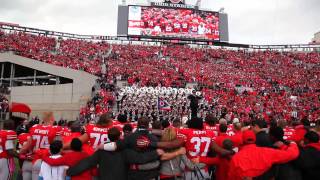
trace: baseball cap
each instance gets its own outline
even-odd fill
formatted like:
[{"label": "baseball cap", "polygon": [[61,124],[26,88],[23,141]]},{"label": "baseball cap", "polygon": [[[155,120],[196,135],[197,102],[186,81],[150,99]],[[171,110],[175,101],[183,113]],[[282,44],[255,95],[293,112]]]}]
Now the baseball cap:
[{"label": "baseball cap", "polygon": [[255,143],[256,139],[256,137],[255,133],[251,130],[245,130],[247,131],[243,131],[242,138],[243,138],[243,142],[247,144],[254,143]]}]

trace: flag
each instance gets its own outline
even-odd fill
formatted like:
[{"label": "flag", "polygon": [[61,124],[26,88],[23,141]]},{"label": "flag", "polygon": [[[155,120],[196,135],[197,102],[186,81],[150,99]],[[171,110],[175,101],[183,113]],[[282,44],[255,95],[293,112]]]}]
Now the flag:
[{"label": "flag", "polygon": [[158,97],[158,109],[161,110],[165,110],[170,111],[171,109],[170,105],[167,101],[163,99]]}]

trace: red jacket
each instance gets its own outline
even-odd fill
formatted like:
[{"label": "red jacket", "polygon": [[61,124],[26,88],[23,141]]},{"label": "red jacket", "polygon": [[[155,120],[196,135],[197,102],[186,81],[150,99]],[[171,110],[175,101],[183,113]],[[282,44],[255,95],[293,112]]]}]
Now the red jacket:
[{"label": "red jacket", "polygon": [[[42,159],[47,163],[52,166],[61,166],[59,165],[73,166],[83,159],[89,156],[87,153],[83,152],[76,152],[72,151],[63,155],[61,158],[53,159],[47,156]],[[76,176],[72,176],[71,179],[74,180],[90,180],[92,179],[91,170],[87,170]]]},{"label": "red jacket", "polygon": [[205,157],[200,157],[199,161],[201,162],[199,163],[204,163],[208,165],[216,165],[216,169],[215,174],[217,180],[223,180],[227,179],[228,175],[229,168],[230,164],[230,159],[218,157],[213,158]]},{"label": "red jacket", "polygon": [[258,147],[254,144],[251,144],[243,146],[239,153],[235,154],[230,162],[230,166],[228,175],[228,179],[233,180],[238,180],[249,177],[256,177],[261,175],[267,171],[273,164],[277,163],[282,164],[280,163],[285,163],[294,159],[298,157],[299,153],[299,149],[295,143],[291,143],[286,150],[280,150],[262,147]]}]

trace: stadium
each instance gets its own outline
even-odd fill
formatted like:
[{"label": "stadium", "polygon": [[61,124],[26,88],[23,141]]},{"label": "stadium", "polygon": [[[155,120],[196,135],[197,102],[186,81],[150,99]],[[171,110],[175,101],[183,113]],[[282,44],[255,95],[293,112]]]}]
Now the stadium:
[{"label": "stadium", "polygon": [[320,175],[320,31],[309,42],[298,44],[265,44],[233,43],[230,39],[229,15],[222,8],[218,11],[202,7],[199,0],[194,5],[181,0],[165,0],[161,1],[149,1],[144,4],[123,2],[117,5],[116,35],[87,35],[26,26],[0,19],[0,179],[46,180],[75,179],[106,179],[123,180],[180,179],[195,180],[214,179],[218,180],[257,179],[317,179]]}]

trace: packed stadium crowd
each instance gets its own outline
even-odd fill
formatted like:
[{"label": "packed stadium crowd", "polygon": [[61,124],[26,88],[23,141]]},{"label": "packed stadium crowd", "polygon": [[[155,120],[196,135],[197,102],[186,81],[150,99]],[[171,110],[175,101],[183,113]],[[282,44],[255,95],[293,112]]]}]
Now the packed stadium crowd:
[{"label": "packed stadium crowd", "polygon": [[[1,140],[0,153],[0,176],[10,178],[14,169],[13,157],[19,158],[21,170],[20,177],[26,180],[45,179],[89,179],[93,176],[102,179],[205,179],[209,177],[219,179],[317,179],[320,174],[320,146],[319,142],[320,120],[320,81],[320,54],[315,52],[304,53],[298,52],[254,51],[201,48],[193,48],[186,46],[159,46],[110,44],[102,41],[95,42],[80,40],[56,38],[19,32],[8,32],[0,31],[0,52],[12,52],[19,55],[59,66],[85,71],[100,77],[92,91],[92,99],[81,109],[79,121],[63,122],[54,125],[53,113],[46,113],[40,121],[24,122],[19,131],[12,131],[12,123],[6,122],[0,133]],[[117,79],[126,80],[131,87],[128,91],[114,88]],[[179,90],[192,81],[198,84],[198,93],[189,89]],[[18,138],[18,152],[13,149]]]}]

